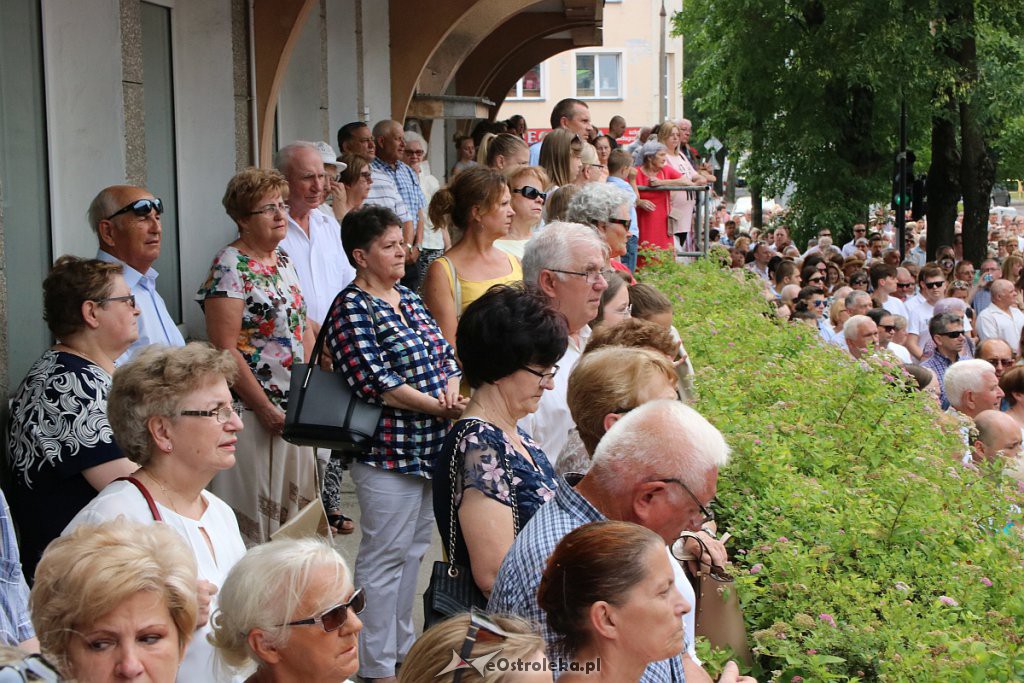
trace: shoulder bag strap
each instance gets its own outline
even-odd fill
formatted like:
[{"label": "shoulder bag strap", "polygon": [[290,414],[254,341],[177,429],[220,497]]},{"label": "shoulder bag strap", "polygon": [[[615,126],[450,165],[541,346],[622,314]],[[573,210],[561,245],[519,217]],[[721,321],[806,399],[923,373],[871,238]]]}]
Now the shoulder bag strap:
[{"label": "shoulder bag strap", "polygon": [[462,310],[462,298],[461,287],[454,264],[448,257],[443,255],[438,257],[447,264],[452,281],[453,295],[456,318],[457,320],[461,318]]},{"label": "shoulder bag strap", "polygon": [[152,515],[154,520],[158,522],[163,521],[155,502],[152,496],[146,487],[136,478],[132,476],[116,478],[115,481],[126,481],[134,485],[145,499]]},{"label": "shoulder bag strap", "polygon": [[521,528],[520,523],[517,498],[516,497],[516,488],[514,484],[514,478],[510,460],[507,450],[503,453],[503,463],[509,486],[511,507],[513,515],[514,533],[514,537],[517,536]]},{"label": "shoulder bag strap", "polygon": [[450,509],[449,531],[447,548],[449,564],[455,564],[456,528],[458,522],[455,499],[456,499],[456,487],[457,475],[462,466],[463,458],[460,454],[459,446],[470,427],[480,422],[479,420],[467,420],[458,434],[454,442],[454,451],[449,461]]}]

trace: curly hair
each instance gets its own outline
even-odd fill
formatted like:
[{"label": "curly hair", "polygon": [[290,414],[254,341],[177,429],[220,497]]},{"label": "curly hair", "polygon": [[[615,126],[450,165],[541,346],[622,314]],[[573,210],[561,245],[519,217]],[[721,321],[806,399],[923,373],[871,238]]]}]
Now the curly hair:
[{"label": "curly hair", "polygon": [[70,255],[63,255],[56,261],[43,283],[43,317],[55,338],[62,339],[79,331],[85,326],[81,305],[87,301],[98,301],[107,297],[111,292],[114,276],[124,273],[121,264],[91,259],[85,259]]},{"label": "curly hair", "polygon": [[236,174],[229,182],[222,199],[222,203],[227,213],[236,223],[246,216],[254,209],[257,202],[267,194],[275,191],[279,193],[283,200],[287,199],[289,191],[288,183],[284,176],[279,171],[250,167]]}]

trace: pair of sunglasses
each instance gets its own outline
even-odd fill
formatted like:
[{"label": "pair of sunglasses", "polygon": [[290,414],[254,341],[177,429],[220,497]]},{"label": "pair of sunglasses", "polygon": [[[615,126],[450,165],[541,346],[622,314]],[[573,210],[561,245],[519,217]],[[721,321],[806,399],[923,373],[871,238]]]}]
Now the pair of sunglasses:
[{"label": "pair of sunglasses", "polygon": [[288,622],[286,626],[311,625],[319,625],[327,632],[333,632],[342,627],[347,621],[350,608],[355,615],[361,614],[365,607],[366,599],[362,588],[355,591],[349,601],[338,604],[313,617],[305,619]]},{"label": "pair of sunglasses", "polygon": [[110,220],[120,215],[130,212],[139,217],[146,217],[151,211],[155,210],[158,216],[164,212],[164,206],[162,200],[158,198],[151,199],[145,198],[135,201],[123,207],[105,219]]},{"label": "pair of sunglasses", "polygon": [[[459,651],[459,656],[465,663],[470,660],[475,642],[494,642],[507,639],[510,634],[503,629],[484,612],[473,606],[470,613],[470,621],[465,638]],[[454,670],[453,683],[461,683],[464,668]]]},{"label": "pair of sunglasses", "polygon": [[29,683],[33,682],[56,683],[61,680],[57,668],[39,654],[31,654],[19,661],[11,664],[0,666],[0,683]]},{"label": "pair of sunglasses", "polygon": [[512,190],[513,193],[518,193],[528,200],[533,200],[539,198],[546,201],[547,193],[539,191],[539,190],[531,186],[524,186],[524,187]]}]

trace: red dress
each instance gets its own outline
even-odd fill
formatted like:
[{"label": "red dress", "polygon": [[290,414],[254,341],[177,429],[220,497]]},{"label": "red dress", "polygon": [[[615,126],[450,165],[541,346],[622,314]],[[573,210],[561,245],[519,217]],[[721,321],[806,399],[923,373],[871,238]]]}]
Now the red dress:
[{"label": "red dress", "polygon": [[[652,212],[637,208],[637,215],[639,234],[639,248],[652,247],[667,250],[674,250],[673,238],[668,233],[668,216],[670,208],[670,191],[658,191],[640,190],[639,195],[640,200],[648,200],[654,203],[655,208]],[[667,164],[655,175],[656,179],[673,180],[683,177],[680,173]],[[642,167],[637,167],[636,182],[638,186],[644,186],[649,184],[649,179]]]}]

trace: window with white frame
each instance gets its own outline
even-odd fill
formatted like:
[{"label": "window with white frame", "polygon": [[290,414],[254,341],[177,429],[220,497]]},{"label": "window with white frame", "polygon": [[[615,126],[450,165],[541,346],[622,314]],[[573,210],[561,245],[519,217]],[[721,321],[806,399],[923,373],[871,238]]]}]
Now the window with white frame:
[{"label": "window with white frame", "polygon": [[621,99],[621,53],[576,53],[576,97],[580,98],[601,99]]},{"label": "window with white frame", "polygon": [[510,90],[506,99],[515,100],[537,100],[544,99],[544,82],[542,69],[542,65],[537,65],[528,70],[517,82]]}]

